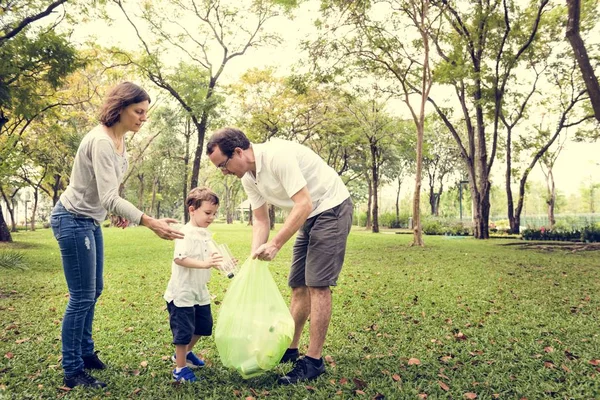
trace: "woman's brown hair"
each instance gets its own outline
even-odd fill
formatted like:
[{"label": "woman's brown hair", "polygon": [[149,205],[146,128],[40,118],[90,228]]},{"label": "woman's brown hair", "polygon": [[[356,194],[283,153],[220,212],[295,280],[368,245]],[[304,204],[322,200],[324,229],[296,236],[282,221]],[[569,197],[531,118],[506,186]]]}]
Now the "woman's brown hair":
[{"label": "woman's brown hair", "polygon": [[129,105],[145,101],[152,102],[146,91],[137,85],[130,82],[122,82],[113,88],[107,95],[103,104],[100,109],[99,116],[99,122],[106,126],[110,127],[117,123],[120,117],[120,112]]}]

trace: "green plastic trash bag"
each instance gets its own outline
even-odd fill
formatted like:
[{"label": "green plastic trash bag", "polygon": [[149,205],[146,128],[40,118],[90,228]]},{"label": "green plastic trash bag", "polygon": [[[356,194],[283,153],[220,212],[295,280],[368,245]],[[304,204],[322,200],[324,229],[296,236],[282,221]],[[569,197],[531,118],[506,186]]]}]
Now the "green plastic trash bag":
[{"label": "green plastic trash bag", "polygon": [[215,342],[223,365],[230,368],[235,368],[245,379],[259,375],[275,367],[288,347],[292,340],[294,331],[294,321],[284,300],[268,268],[268,262],[258,260],[254,260],[249,257],[244,263],[239,272],[232,281],[224,297],[218,316],[215,333]]}]

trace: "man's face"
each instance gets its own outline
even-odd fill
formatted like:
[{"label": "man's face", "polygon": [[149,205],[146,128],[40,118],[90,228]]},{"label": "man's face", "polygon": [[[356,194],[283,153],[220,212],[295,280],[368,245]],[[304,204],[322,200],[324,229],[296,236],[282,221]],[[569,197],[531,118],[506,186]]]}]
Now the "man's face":
[{"label": "man's face", "polygon": [[209,155],[209,158],[214,165],[221,170],[224,175],[232,174],[240,178],[246,173],[242,168],[241,159],[241,149],[237,148],[234,151],[234,152],[230,158],[223,154],[219,146],[216,146],[212,154]]}]

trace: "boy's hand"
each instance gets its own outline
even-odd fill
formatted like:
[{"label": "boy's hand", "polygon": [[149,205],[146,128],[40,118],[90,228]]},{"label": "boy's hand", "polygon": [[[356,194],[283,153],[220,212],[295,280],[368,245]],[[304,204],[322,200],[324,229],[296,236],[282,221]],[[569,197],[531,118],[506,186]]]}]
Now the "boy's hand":
[{"label": "boy's hand", "polygon": [[218,267],[220,267],[223,261],[223,257],[218,253],[213,253],[207,261],[206,259],[206,261],[210,267],[212,267],[216,269],[221,269]]}]

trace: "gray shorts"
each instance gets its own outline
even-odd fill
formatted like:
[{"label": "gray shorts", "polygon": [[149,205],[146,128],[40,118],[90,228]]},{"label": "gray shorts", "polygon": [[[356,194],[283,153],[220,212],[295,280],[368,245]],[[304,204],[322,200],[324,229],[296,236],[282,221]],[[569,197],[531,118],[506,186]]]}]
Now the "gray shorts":
[{"label": "gray shorts", "polygon": [[322,287],[335,286],[343,265],[347,239],[352,224],[353,204],[349,197],[339,205],[308,219],[303,226],[299,229],[293,249],[293,259],[288,281],[289,286],[293,288],[302,286],[315,287]]}]

